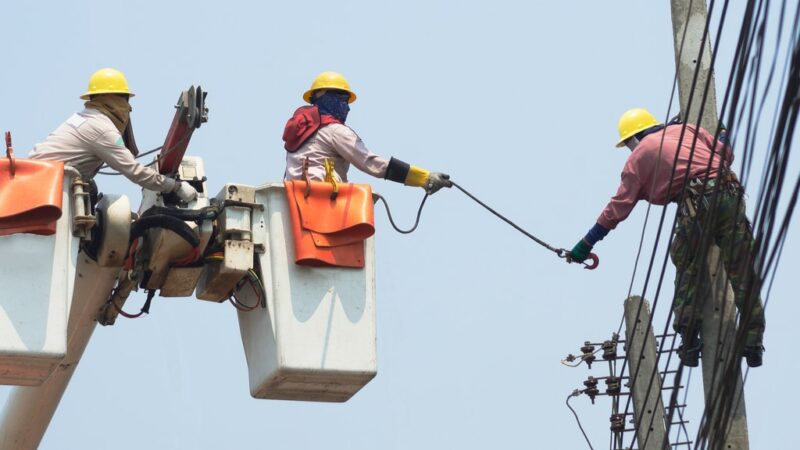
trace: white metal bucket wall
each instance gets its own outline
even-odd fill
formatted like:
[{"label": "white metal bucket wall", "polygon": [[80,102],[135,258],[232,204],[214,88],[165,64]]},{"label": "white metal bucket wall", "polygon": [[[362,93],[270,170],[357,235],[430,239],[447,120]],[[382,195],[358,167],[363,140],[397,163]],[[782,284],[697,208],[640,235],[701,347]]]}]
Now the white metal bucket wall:
[{"label": "white metal bucket wall", "polygon": [[73,237],[71,230],[71,206],[68,194],[71,178],[65,174],[62,201],[62,215],[56,226],[56,234],[49,236],[22,234],[0,236],[0,298],[0,384],[32,385],[40,385],[65,356],[67,344],[67,321],[69,304],[73,286],[79,239]]},{"label": "white metal bucket wall", "polygon": [[[239,322],[249,370],[251,395],[258,398],[322,401],[346,401],[376,375],[376,329],[375,306],[374,243],[372,237],[366,241],[365,269],[303,267],[295,264],[291,225],[283,183],[261,186],[256,192],[256,203],[264,205],[264,211],[253,211],[253,239],[255,244],[263,244],[266,251],[258,256],[267,293],[267,309],[239,313]],[[244,303],[255,302],[255,297],[249,295],[243,298]]]}]

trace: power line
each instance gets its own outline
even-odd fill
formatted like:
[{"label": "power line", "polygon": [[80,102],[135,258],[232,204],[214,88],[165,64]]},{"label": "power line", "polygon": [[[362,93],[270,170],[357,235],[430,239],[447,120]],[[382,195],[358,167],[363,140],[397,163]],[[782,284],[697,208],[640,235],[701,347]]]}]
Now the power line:
[{"label": "power line", "polygon": [[579,428],[585,439],[587,444],[591,450],[595,450],[594,449],[583,427],[577,414],[574,410],[569,403],[570,399],[577,396],[581,394],[580,390],[577,389],[567,396],[566,401],[566,405],[571,411],[575,418]]},{"label": "power line", "polygon": [[[752,145],[751,143],[755,140],[753,138],[747,140],[750,142],[746,142],[745,148],[744,148],[743,169],[742,172],[744,176],[748,176],[750,167],[744,165],[748,161],[752,159],[753,152],[751,151]],[[785,232],[788,227],[788,222],[791,215],[787,215],[785,219],[780,233],[781,239],[779,243],[781,249],[785,238]],[[663,281],[664,273],[666,266],[666,256],[663,264],[657,290],[657,294],[656,301],[660,292],[661,285]],[[751,95],[752,99],[755,99],[756,97],[755,93],[757,89],[757,76],[755,86],[751,87],[751,85],[749,84],[745,86],[745,92],[751,89],[753,93]],[[742,44],[745,40],[745,36],[742,32],[740,35],[740,44],[737,49],[737,52],[740,52],[742,48]],[[637,254],[637,259],[634,270],[634,274],[631,278],[635,277],[636,269],[635,269],[638,265],[639,254],[641,253],[642,243],[641,241],[639,250]],[[735,84],[730,83],[726,95],[726,104],[731,92],[732,88]],[[651,276],[652,265],[654,261],[652,257],[649,266],[647,279],[649,280],[650,274]],[[790,206],[792,209],[796,203],[797,196],[793,194]],[[735,93],[734,97],[734,101],[732,102],[734,106],[738,104],[738,99],[739,95]],[[663,224],[663,221],[665,217],[663,211],[661,221],[659,227],[659,232]],[[737,84],[737,92],[742,92],[742,84]],[[714,210],[711,215],[710,213],[706,219],[707,223],[713,216]],[[772,78],[771,73],[768,79],[768,83],[766,89],[768,90],[770,84],[769,82]],[[719,36],[715,46],[715,54],[717,49],[719,45]],[[653,256],[655,256],[655,252],[657,249],[657,241],[653,249]],[[785,10],[785,1],[781,13],[782,18]],[[693,83],[691,96],[692,94],[693,96],[695,87],[695,83]],[[760,70],[760,59],[759,61],[759,65],[756,66],[756,71]],[[735,108],[732,106],[731,108],[732,114],[735,114]],[[764,101],[762,100],[759,110],[763,108]],[[708,84],[706,84],[706,92],[703,96],[707,95],[708,88]],[[770,183],[770,187],[775,187],[775,182]],[[684,195],[685,185],[681,193],[681,197]],[[767,274],[763,270],[759,270],[760,274]],[[629,287],[629,293],[632,289],[633,279],[631,282],[631,287]],[[750,123],[752,127],[753,122],[752,121],[752,112],[750,116],[751,120]],[[726,13],[724,12],[721,20],[724,20]],[[731,75],[732,76],[737,72],[733,69]],[[625,363],[628,361],[623,361],[623,369],[624,371]],[[727,427],[722,427],[717,430],[723,430]],[[708,21],[706,24],[706,34],[708,27]],[[780,187],[783,183],[779,183],[776,187]],[[725,10],[727,10],[727,1],[725,4]],[[760,113],[755,116],[760,119]],[[773,60],[773,69],[775,65],[775,60]],[[800,179],[798,179],[798,186],[800,186]],[[743,23],[743,31],[746,24],[746,20],[744,25]],[[771,281],[774,280],[774,270],[773,272],[773,276]],[[706,411],[706,415],[709,410],[707,406]],[[747,6],[752,10],[752,5]],[[774,215],[775,211],[773,208],[772,215]],[[762,24],[761,29],[763,30],[764,26]],[[749,129],[748,130],[748,136],[750,136]],[[662,350],[664,345],[662,341]],[[710,170],[709,166],[706,171]],[[647,283],[646,281],[645,288],[645,292]],[[694,150],[694,142],[692,148]],[[766,191],[762,189],[762,193]],[[774,200],[772,204],[776,204]],[[670,238],[670,246],[672,240]],[[702,106],[701,108],[701,115],[702,113]],[[648,217],[649,215],[649,208],[648,210]],[[655,308],[655,302],[654,304],[654,310]],[[648,327],[652,325],[648,324]],[[628,404],[630,404],[630,398]],[[627,411],[627,405],[626,407],[626,413]],[[777,195],[780,196],[779,192]],[[660,236],[660,231],[658,235]],[[733,67],[736,69],[736,66]],[[666,207],[663,209],[666,210]],[[741,76],[739,79],[741,80]],[[669,319],[667,323],[669,323]],[[674,344],[672,347],[674,348]],[[749,42],[750,40],[746,41]],[[644,229],[643,234],[644,236]],[[794,28],[797,29],[797,27]],[[676,216],[677,219],[677,213]]]}]

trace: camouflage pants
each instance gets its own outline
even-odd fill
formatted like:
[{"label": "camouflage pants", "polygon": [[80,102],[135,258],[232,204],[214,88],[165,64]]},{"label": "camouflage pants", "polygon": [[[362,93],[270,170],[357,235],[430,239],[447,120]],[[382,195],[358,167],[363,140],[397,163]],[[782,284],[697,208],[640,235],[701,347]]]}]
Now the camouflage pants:
[{"label": "camouflage pants", "polygon": [[[718,192],[693,196],[693,208],[682,205],[670,252],[672,260],[676,267],[675,298],[673,305],[675,316],[673,327],[679,332],[690,332],[701,329],[703,302],[710,297],[710,277],[706,268],[707,250],[712,243],[720,247],[720,255],[735,295],[735,303],[740,314],[739,322],[747,331],[745,345],[761,345],[765,324],[763,307],[760,295],[761,281],[754,271],[755,245],[750,224],[746,216],[744,201],[740,187],[722,187]],[[714,214],[709,213],[714,208]]]}]

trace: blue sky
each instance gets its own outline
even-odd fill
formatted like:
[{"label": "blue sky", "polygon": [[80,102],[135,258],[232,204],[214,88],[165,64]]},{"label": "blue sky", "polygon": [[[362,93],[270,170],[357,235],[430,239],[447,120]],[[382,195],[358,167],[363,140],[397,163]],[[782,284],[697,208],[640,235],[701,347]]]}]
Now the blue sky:
[{"label": "blue sky", "polygon": [[[204,158],[212,194],[227,182],[255,184],[280,180],[283,170],[282,128],[316,74],[329,69],[345,73],[358,97],[347,120],[374,152],[452,175],[453,179],[541,238],[568,248],[587,231],[617,186],[627,151],[614,148],[618,115],[630,107],[647,106],[657,117],[665,117],[675,68],[669,2],[409,1],[402,2],[78,1],[12,2],[4,7],[0,127],[13,131],[17,152],[23,154],[82,106],[79,98],[92,71],[109,65],[124,71],[135,93],[132,116],[141,150],[162,144],[178,93],[193,83],[208,91],[209,121],[194,135],[188,153]],[[408,236],[394,233],[379,206],[377,213],[378,376],[344,405],[255,400],[249,397],[246,366],[233,307],[188,299],[156,299],[150,317],[97,329],[40,448],[135,449],[301,448],[370,449],[587,448],[563,399],[589,375],[607,375],[602,370],[568,369],[558,362],[587,340],[605,340],[619,323],[645,215],[645,204],[596,247],[602,266],[592,273],[566,264],[499,221],[455,190],[440,192],[429,200],[418,231]],[[765,367],[750,372],[746,387],[751,448],[786,448],[795,440],[796,407],[793,330],[800,311],[791,282],[798,269],[798,224],[794,222],[768,307]],[[369,182],[389,200],[399,221],[410,224],[422,195],[419,191],[350,171],[352,181]],[[608,443],[609,402],[604,397],[593,406],[584,396],[572,401],[597,449]],[[723,92],[741,10],[733,9],[718,58],[718,93]],[[99,177],[101,191],[126,194],[138,206],[139,189],[119,177]],[[701,408],[699,373],[694,374],[688,409],[695,429]],[[669,267],[656,325],[663,328],[674,271]],[[753,176],[760,176],[764,150],[756,155]],[[649,226],[645,248],[651,247],[656,230]],[[799,171],[795,157],[789,173]],[[2,387],[0,403],[11,389]]]}]

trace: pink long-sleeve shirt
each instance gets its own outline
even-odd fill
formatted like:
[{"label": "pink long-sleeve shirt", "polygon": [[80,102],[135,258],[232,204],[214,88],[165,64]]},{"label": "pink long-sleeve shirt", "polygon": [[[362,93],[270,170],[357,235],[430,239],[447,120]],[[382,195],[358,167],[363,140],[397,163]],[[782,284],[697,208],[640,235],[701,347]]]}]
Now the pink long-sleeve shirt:
[{"label": "pink long-sleeve shirt", "polygon": [[[704,178],[714,149],[713,159],[707,178],[713,178],[717,176],[722,165],[728,169],[733,159],[731,147],[718,141],[715,148],[713,136],[704,129],[693,125],[686,125],[682,141],[679,142],[683,125],[670,125],[663,129],[645,136],[628,158],[621,174],[621,182],[617,192],[607,205],[597,220],[598,224],[609,230],[614,229],[619,223],[627,218],[639,200],[645,200],[653,204],[665,205],[679,196],[687,171],[690,179]],[[698,136],[690,165],[689,159],[695,136]],[[674,174],[672,174],[673,161],[679,151]]]}]

